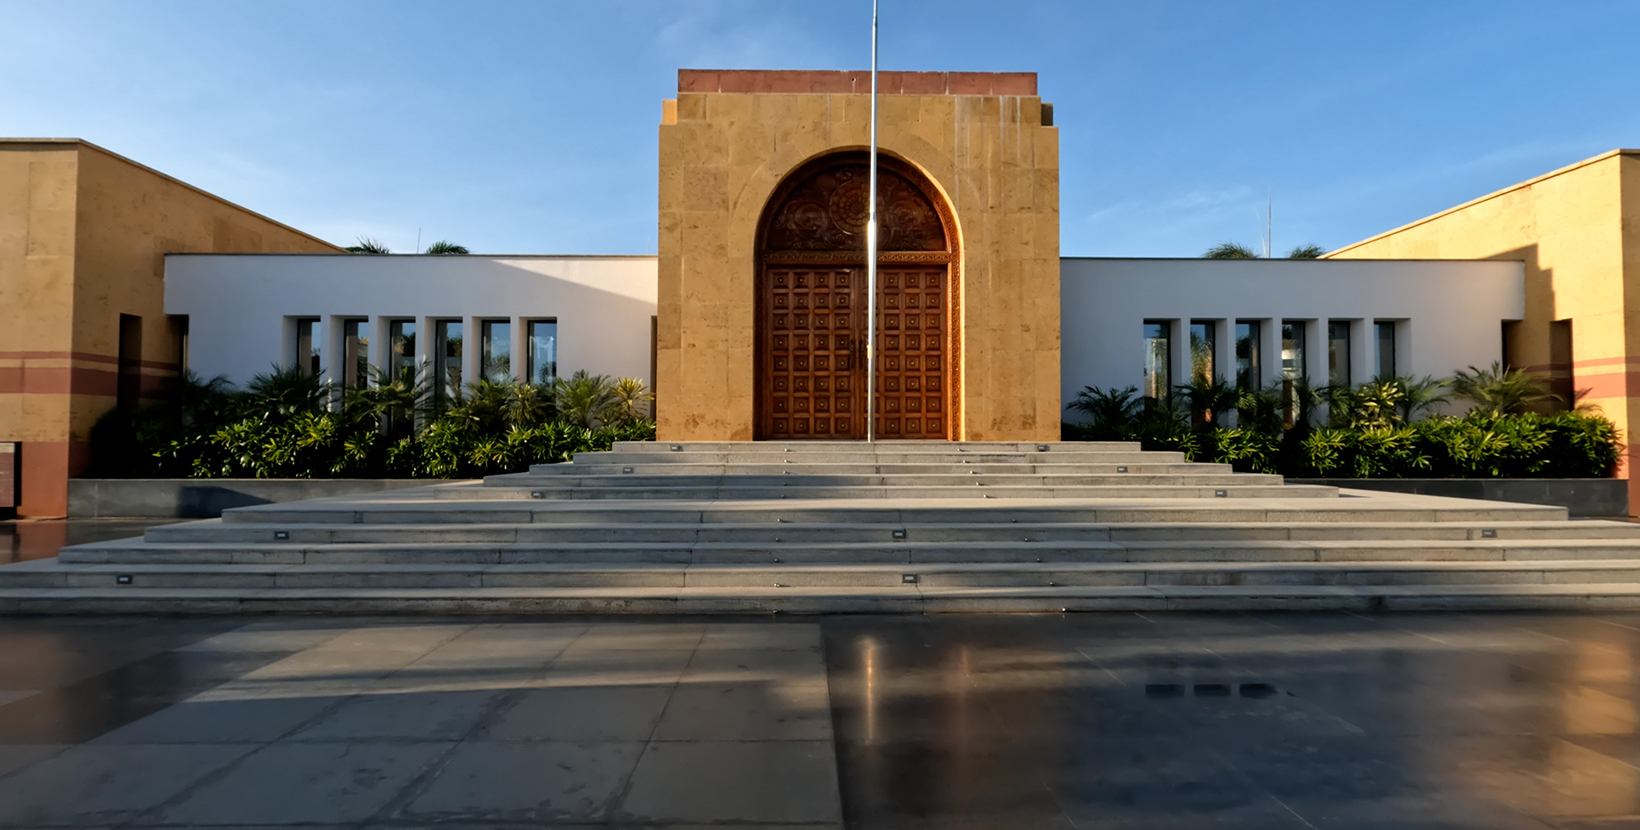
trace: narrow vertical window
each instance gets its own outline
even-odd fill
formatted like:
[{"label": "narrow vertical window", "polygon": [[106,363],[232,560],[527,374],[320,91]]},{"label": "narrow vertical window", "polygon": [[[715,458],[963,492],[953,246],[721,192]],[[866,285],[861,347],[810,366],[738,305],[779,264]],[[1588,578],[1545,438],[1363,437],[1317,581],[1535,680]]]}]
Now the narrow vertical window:
[{"label": "narrow vertical window", "polygon": [[1575,406],[1576,398],[1573,347],[1573,320],[1550,320],[1550,367],[1548,391],[1556,396],[1570,408]]},{"label": "narrow vertical window", "polygon": [[480,373],[482,378],[495,382],[501,382],[512,378],[510,322],[505,321],[481,321],[481,360]]},{"label": "narrow vertical window", "polygon": [[1395,348],[1395,323],[1391,321],[1377,321],[1375,325],[1376,355],[1376,377],[1383,379],[1397,377],[1397,372]]},{"label": "narrow vertical window", "polygon": [[350,389],[369,387],[369,352],[368,321],[361,319],[350,319],[343,322],[343,383],[345,388]]},{"label": "narrow vertical window", "polygon": [[1281,328],[1282,338],[1282,376],[1284,380],[1296,381],[1306,376],[1306,354],[1305,339],[1306,329],[1304,321],[1284,321]]},{"label": "narrow vertical window", "polygon": [[463,322],[446,320],[435,323],[435,361],[434,372],[435,394],[439,401],[447,403],[459,396],[462,386]]},{"label": "narrow vertical window", "polygon": [[1281,366],[1283,410],[1285,426],[1291,427],[1299,420],[1300,410],[1298,389],[1306,377],[1306,327],[1304,321],[1283,321],[1281,328]]},{"label": "narrow vertical window", "polygon": [[302,318],[295,321],[296,329],[295,346],[292,363],[301,375],[318,375],[321,370],[320,340],[318,336],[319,318]]},{"label": "narrow vertical window", "polygon": [[1153,402],[1164,401],[1169,398],[1171,386],[1170,370],[1171,350],[1170,335],[1171,325],[1170,321],[1144,321],[1144,362],[1142,395]]},{"label": "narrow vertical window", "polygon": [[1348,321],[1330,321],[1328,325],[1328,357],[1329,385],[1343,387],[1351,384],[1350,358],[1350,325]]},{"label": "narrow vertical window", "polygon": [[1258,321],[1237,321],[1236,326],[1236,384],[1240,389],[1255,390],[1261,388],[1262,382],[1260,370],[1260,327]]},{"label": "narrow vertical window", "polygon": [[536,320],[528,323],[529,330],[528,381],[540,385],[548,384],[557,378],[557,320]]},{"label": "narrow vertical window", "polygon": [[189,345],[190,319],[188,315],[167,315],[173,337],[174,355],[174,361],[178,375],[185,375],[189,370]]},{"label": "narrow vertical window", "polygon": [[120,314],[119,319],[117,405],[121,410],[134,410],[139,405],[141,390],[142,317],[134,315]]},{"label": "narrow vertical window", "polygon": [[406,369],[412,370],[411,384],[415,382],[413,371],[416,365],[416,322],[408,320],[397,320],[389,323],[390,350],[388,354],[387,371],[394,380],[404,379]]},{"label": "narrow vertical window", "polygon": [[1191,381],[1196,382],[1211,383],[1215,376],[1215,368],[1214,364],[1216,345],[1216,333],[1213,321],[1192,321],[1190,329]]}]

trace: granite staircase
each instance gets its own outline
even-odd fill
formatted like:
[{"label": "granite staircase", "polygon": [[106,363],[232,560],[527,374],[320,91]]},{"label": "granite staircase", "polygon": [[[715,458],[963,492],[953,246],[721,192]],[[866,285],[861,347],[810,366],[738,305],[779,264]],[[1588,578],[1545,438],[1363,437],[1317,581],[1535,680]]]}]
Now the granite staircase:
[{"label": "granite staircase", "polygon": [[1285,485],[1278,476],[1246,474],[1123,443],[813,443],[629,443],[514,475],[377,494],[234,509],[217,520],[153,527],[141,538],[66,548],[57,560],[0,566],[0,612],[598,613],[959,612],[1210,609],[1640,608],[1640,527],[1623,522],[1569,521],[1561,508]]}]

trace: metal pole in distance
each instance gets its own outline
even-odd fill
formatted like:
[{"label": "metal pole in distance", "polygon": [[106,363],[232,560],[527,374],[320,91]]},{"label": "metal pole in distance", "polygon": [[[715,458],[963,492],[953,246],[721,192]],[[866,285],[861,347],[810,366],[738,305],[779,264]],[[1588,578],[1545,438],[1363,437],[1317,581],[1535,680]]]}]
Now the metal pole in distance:
[{"label": "metal pole in distance", "polygon": [[868,334],[866,349],[867,372],[866,385],[866,438],[868,442],[875,442],[875,412],[877,280],[877,186],[878,182],[877,159],[878,96],[877,47],[878,33],[877,0],[873,0],[872,9],[870,131],[867,241]]}]

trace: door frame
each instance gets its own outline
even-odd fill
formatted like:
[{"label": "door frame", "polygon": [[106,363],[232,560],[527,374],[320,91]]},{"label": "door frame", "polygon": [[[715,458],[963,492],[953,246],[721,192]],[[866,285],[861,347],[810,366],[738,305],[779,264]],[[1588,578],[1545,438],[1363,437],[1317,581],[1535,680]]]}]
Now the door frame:
[{"label": "door frame", "polygon": [[[754,440],[768,440],[766,425],[773,404],[765,399],[761,374],[770,358],[763,344],[771,311],[766,307],[765,288],[769,266],[800,267],[857,267],[864,270],[868,262],[864,251],[768,251],[766,242],[772,218],[796,188],[827,168],[852,161],[863,162],[870,157],[865,150],[847,149],[825,153],[795,167],[771,193],[763,209],[754,238],[753,339]],[[934,209],[943,230],[945,251],[878,251],[878,265],[946,265],[945,325],[945,440],[960,440],[962,416],[962,333],[963,307],[961,237],[955,213],[941,189],[918,166],[880,150],[878,158],[879,169],[893,172],[911,183]],[[864,381],[864,352],[859,353],[860,381]]]}]

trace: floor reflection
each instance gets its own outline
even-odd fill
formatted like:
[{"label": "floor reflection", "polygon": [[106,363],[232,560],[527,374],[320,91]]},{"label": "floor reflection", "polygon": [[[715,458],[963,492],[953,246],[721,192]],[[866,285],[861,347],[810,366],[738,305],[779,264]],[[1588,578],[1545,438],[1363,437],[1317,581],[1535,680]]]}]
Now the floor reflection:
[{"label": "floor reflection", "polygon": [[[801,618],[788,622],[657,619],[369,620],[354,618],[0,618],[0,825],[23,771],[76,744],[86,766],[57,765],[33,774],[103,776],[102,768],[160,774],[159,759],[188,756],[204,770],[232,763],[218,751],[229,745],[291,744],[264,762],[295,774],[311,763],[343,769],[344,746],[403,748],[397,819],[445,823],[485,816],[490,803],[534,803],[540,782],[495,776],[531,760],[625,799],[578,808],[577,819],[664,825],[650,810],[708,791],[722,795],[694,824],[750,820],[794,825],[792,792],[814,796],[801,813],[831,828],[840,783],[842,814],[854,828],[1606,828],[1633,827],[1640,812],[1640,615],[1358,615],[1288,614]],[[255,770],[222,784],[207,776],[201,793],[267,789]],[[428,785],[411,759],[449,751],[449,772]],[[235,818],[243,814],[226,795],[198,814]],[[724,785],[755,775],[786,783],[771,789]],[[628,774],[653,784],[651,795],[622,788]]]},{"label": "floor reflection", "polygon": [[1640,812],[1640,733],[1637,727],[1635,657],[1640,650],[1640,619],[1623,616],[1525,615],[1128,615],[1052,617],[834,618],[826,626],[844,806],[851,827],[1463,827],[1628,826]]},{"label": "floor reflection", "polygon": [[16,520],[0,521],[0,564],[6,564],[54,557],[65,546],[141,536],[146,528],[181,521],[164,519],[131,520],[123,519],[56,519],[52,520]]}]

